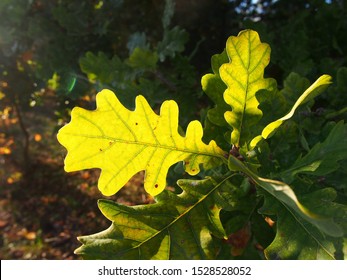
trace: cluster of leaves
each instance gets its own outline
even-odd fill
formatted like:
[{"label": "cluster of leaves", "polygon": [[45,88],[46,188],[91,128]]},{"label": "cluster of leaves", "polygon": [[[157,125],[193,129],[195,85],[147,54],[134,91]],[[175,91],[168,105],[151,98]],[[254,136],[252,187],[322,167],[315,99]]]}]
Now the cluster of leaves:
[{"label": "cluster of leaves", "polygon": [[[251,28],[257,30],[262,38],[268,42],[273,47],[272,60],[272,67],[271,71],[279,78],[286,77],[292,71],[311,79],[322,73],[334,75],[338,68],[346,65],[346,38],[343,34],[347,31],[346,9],[344,0],[337,0],[327,1],[323,0],[305,1],[295,0],[290,2],[282,0],[277,1],[269,0],[261,0],[256,4],[240,5],[241,14],[249,19],[244,21],[244,28]],[[260,3],[261,8],[255,6]],[[317,26],[322,26],[322,28],[317,28]]]},{"label": "cluster of leaves", "polygon": [[[95,95],[95,91],[104,88],[126,93],[119,96],[123,104],[130,106],[134,98],[139,92],[152,101],[151,105],[156,106],[168,97],[174,99],[182,105],[181,123],[183,126],[197,113],[189,109],[192,104],[183,98],[188,95],[197,101],[202,94],[194,88],[199,87],[196,70],[190,61],[190,56],[182,54],[189,35],[184,29],[171,25],[175,4],[170,0],[160,3],[151,3],[143,0],[134,5],[128,1],[115,0],[109,1],[89,1],[67,0],[41,1],[5,0],[0,3],[0,13],[2,20],[0,32],[0,114],[4,117],[7,107],[19,120],[18,125],[23,136],[16,139],[17,149],[11,156],[18,156],[21,172],[31,175],[32,148],[35,144],[33,130],[27,116],[44,114],[60,126],[68,118],[72,107],[76,105],[90,105]],[[13,133],[5,133],[3,129],[0,134],[7,138],[11,138]],[[0,149],[7,149],[6,144],[0,144]],[[25,175],[22,181],[31,181]],[[142,14],[147,16],[141,16],[134,21],[134,17]],[[54,125],[51,130],[58,129]]]},{"label": "cluster of leaves", "polygon": [[[53,91],[60,99],[65,108],[67,101],[72,103],[95,89],[104,88],[126,91],[127,95],[120,97],[123,102],[130,104],[136,93],[141,92],[154,102],[161,103],[165,96],[178,96],[177,101],[181,102],[179,96],[196,93],[191,89],[197,86],[194,68],[189,61],[189,57],[182,54],[188,39],[188,32],[177,26],[171,27],[174,8],[174,1],[168,0],[163,4],[151,4],[146,1],[137,5],[119,0],[105,1],[57,1],[43,2],[39,0],[29,1],[16,0],[12,1],[4,0],[0,5],[0,13],[3,23],[0,29],[1,43],[0,62],[0,91],[13,101],[17,98],[23,106],[38,104]],[[142,13],[147,15],[133,20],[134,16]],[[157,83],[152,82],[155,76]],[[16,83],[19,78],[22,82]],[[161,20],[163,8],[164,12]],[[172,73],[182,73],[177,75]]]},{"label": "cluster of leaves", "polygon": [[190,61],[190,57],[183,54],[188,38],[188,33],[183,29],[178,26],[170,27],[174,11],[174,2],[170,0],[166,0],[162,19],[162,37],[155,43],[151,43],[145,32],[136,32],[130,35],[127,43],[128,57],[122,59],[118,54],[113,54],[111,57],[104,52],[87,52],[79,61],[81,69],[87,76],[90,82],[94,84],[95,88],[99,90],[103,88],[107,88],[118,93],[118,97],[125,106],[131,107],[135,97],[139,92],[146,97],[151,103],[154,106],[161,103],[168,98],[172,99],[181,104],[181,109],[184,113],[184,119],[180,120],[185,124],[195,111],[190,110],[191,102],[187,102],[187,96],[191,96],[190,100],[197,100],[201,94],[196,93],[196,71]]},{"label": "cluster of leaves", "polygon": [[[102,37],[108,24],[101,20],[104,16],[102,9],[96,9],[95,4],[76,1],[53,1],[47,2],[37,1],[24,1],[20,0],[10,1],[4,0],[0,5],[0,12],[2,20],[2,25],[0,29],[1,41],[1,71],[0,75],[1,81],[6,81],[7,86],[1,89],[6,93],[7,97],[13,99],[15,95],[23,107],[28,106],[31,101],[40,101],[45,94],[40,91],[51,87],[48,81],[53,77],[58,77],[59,83],[53,86],[52,88],[62,95],[62,99],[73,98],[72,93],[75,94],[75,98],[88,88],[87,83],[75,83],[76,75],[80,73],[76,58],[89,49],[100,48],[99,41],[95,40],[95,36]],[[109,1],[106,8],[115,10],[119,5],[118,1]],[[72,92],[73,84],[77,90]],[[21,83],[15,82],[20,79]]]},{"label": "cluster of leaves", "polygon": [[[331,76],[323,75],[311,85],[308,80],[292,72],[285,81],[283,89],[279,90],[274,79],[264,77],[264,70],[270,60],[270,45],[261,42],[257,32],[250,30],[245,30],[227,40],[225,51],[212,57],[212,73],[202,77],[202,89],[216,105],[207,111],[203,127],[199,121],[189,122],[185,133],[178,126],[178,104],[172,100],[163,102],[159,114],[154,113],[144,96],[137,96],[133,112],[125,107],[111,90],[102,90],[96,97],[97,110],[91,111],[76,107],[72,110],[71,121],[58,132],[58,140],[68,151],[65,161],[65,171],[72,171],[93,168],[101,169],[98,187],[104,195],[113,195],[138,171],[145,170],[144,189],[155,198],[155,203],[148,205],[126,206],[107,200],[101,200],[97,203],[101,211],[112,223],[108,229],[99,233],[79,238],[83,245],[75,251],[85,258],[118,259],[233,259],[237,258],[256,259],[345,259],[346,249],[347,217],[345,175],[347,125],[329,111],[314,111],[314,98],[325,90],[331,82]],[[176,171],[169,168],[175,164],[179,167],[180,161],[188,174],[197,178],[178,179],[175,192],[165,188],[167,173]],[[142,65],[149,70],[161,56],[144,48],[135,48],[126,64],[130,67],[134,61],[130,58],[148,52]],[[331,87],[330,92],[339,91],[340,84]],[[110,81],[123,73],[119,72],[109,77]],[[101,55],[95,56],[90,54],[89,58],[104,59]],[[119,60],[115,58],[107,62],[118,64]]]}]

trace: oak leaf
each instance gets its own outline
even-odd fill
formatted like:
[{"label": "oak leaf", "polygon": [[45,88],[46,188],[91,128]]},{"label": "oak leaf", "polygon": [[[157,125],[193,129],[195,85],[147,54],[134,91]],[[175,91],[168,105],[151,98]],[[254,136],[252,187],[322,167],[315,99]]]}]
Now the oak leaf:
[{"label": "oak leaf", "polygon": [[276,81],[270,78],[264,79],[263,77],[265,68],[268,64],[270,60],[270,48],[268,44],[261,42],[258,33],[252,30],[244,30],[237,36],[232,36],[228,38],[226,46],[226,51],[229,58],[230,62],[222,65],[219,70],[220,76],[223,82],[228,86],[224,93],[224,99],[227,104],[231,106],[232,110],[225,112],[224,116],[226,121],[233,129],[231,136],[231,143],[238,147],[242,146],[249,140],[250,129],[262,118],[262,112],[258,107],[260,104],[255,94],[261,90],[273,91],[276,86]]},{"label": "oak leaf", "polygon": [[59,142],[66,147],[68,153],[65,160],[65,170],[68,172],[100,167],[101,172],[98,184],[100,191],[105,195],[109,196],[115,194],[133,175],[142,170],[146,170],[144,186],[146,191],[153,196],[157,195],[164,190],[166,183],[166,177],[169,167],[180,161],[184,161],[185,171],[191,175],[197,175],[200,170],[200,164],[206,169],[220,165],[225,159],[225,152],[218,147],[213,140],[208,145],[202,142],[203,130],[199,121],[193,121],[188,125],[185,138],[178,133],[178,107],[175,101],[166,101],[162,104],[159,116],[153,111],[143,96],[137,96],[135,110],[131,111],[124,107],[113,92],[109,90],[104,90],[97,94],[96,100],[97,108],[93,111],[86,110],[78,107],[74,108],[71,113],[71,122],[59,130],[57,138]]}]

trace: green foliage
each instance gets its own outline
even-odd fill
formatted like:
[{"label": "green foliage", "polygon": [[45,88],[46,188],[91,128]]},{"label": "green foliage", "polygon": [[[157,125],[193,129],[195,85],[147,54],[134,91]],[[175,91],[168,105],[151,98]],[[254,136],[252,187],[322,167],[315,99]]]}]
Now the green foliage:
[{"label": "green foliage", "polygon": [[[334,239],[318,230],[309,223],[306,222],[300,217],[294,213],[292,213],[282,205],[268,197],[265,204],[259,211],[264,214],[271,215],[275,214],[278,216],[276,237],[269,247],[266,248],[265,253],[266,257],[270,259],[335,259],[335,254],[337,249],[334,245]],[[315,212],[325,216],[333,217],[339,224],[342,220],[342,225],[346,226],[346,206],[339,205],[336,207],[332,202],[336,197],[336,192],[332,189],[326,189],[315,191],[301,198],[307,205],[310,205]],[[325,209],[323,212],[321,209]]]},{"label": "green foliage", "polygon": [[281,178],[290,184],[293,181],[297,174],[303,173],[308,174],[312,174],[315,176],[323,176],[331,173],[337,170],[340,166],[339,161],[345,159],[345,153],[347,142],[347,129],[343,122],[341,121],[334,126],[330,132],[327,138],[322,143],[318,143],[311,148],[308,153],[303,156],[301,156],[296,160],[292,166],[280,173]]},{"label": "green foliage", "polygon": [[[309,256],[307,249],[314,248],[323,252],[323,258],[345,258],[347,239],[325,237],[323,227],[301,213],[286,195],[279,197],[280,192],[268,192],[279,186],[289,186],[304,209],[329,218],[322,223],[333,220],[345,231],[345,206],[347,198],[345,146],[346,130],[344,122],[347,116],[346,94],[347,90],[347,10],[342,0],[294,0],[175,1],[135,1],[25,0],[2,0],[0,4],[0,89],[1,137],[9,138],[5,142],[14,142],[13,154],[8,154],[8,146],[0,143],[0,161],[5,168],[0,173],[6,175],[8,169],[13,172],[6,157],[12,158],[16,166],[35,168],[36,159],[28,145],[40,144],[40,150],[48,154],[43,142],[35,143],[35,131],[29,120],[47,111],[60,127],[68,118],[74,105],[92,108],[96,91],[107,88],[115,92],[122,105],[130,110],[134,109],[134,100],[138,94],[142,94],[158,117],[161,104],[168,99],[176,101],[180,108],[179,121],[175,123],[181,138],[191,120],[199,119],[203,126],[202,140],[205,144],[214,141],[220,149],[242,160],[242,173],[246,177],[232,176],[219,188],[222,195],[213,197],[221,204],[220,218],[228,238],[219,243],[217,258],[264,258],[263,247],[267,258],[320,258],[318,254]],[[249,40],[248,52],[234,54],[242,48],[231,43],[258,36],[254,32],[231,38],[224,47],[225,34],[235,34],[240,28],[256,30],[272,48],[270,61],[261,58],[254,73],[247,63],[248,53],[255,64],[259,52],[251,46],[266,47],[264,43]],[[314,225],[308,236],[305,229],[296,235],[300,246],[279,252],[281,245],[289,241],[285,233],[300,227],[300,221]],[[183,164],[177,164],[168,170],[167,182],[177,193],[180,189],[175,182],[180,178],[190,178],[192,174],[185,174]],[[231,158],[221,167],[206,170],[202,167],[195,181],[210,176],[223,179],[230,166]],[[234,80],[245,84],[240,77],[260,77],[259,81],[267,81],[271,86],[261,86],[255,92],[251,87],[243,90],[235,86]],[[8,113],[19,116],[20,122],[11,122],[10,127],[21,130],[23,135],[11,135],[6,126]],[[311,100],[299,99],[309,89],[313,90],[309,96],[320,95]],[[240,233],[247,244],[242,246],[233,243]],[[312,88],[315,80],[322,81],[320,76],[327,78],[320,88]],[[258,178],[284,183],[279,185],[265,185]],[[212,56],[210,74],[208,56],[225,48],[223,52]],[[260,213],[263,203],[274,206]],[[270,217],[276,224],[271,228],[265,220]],[[332,84],[325,90],[330,78],[322,73],[332,75]],[[329,250],[316,247],[317,240]],[[319,194],[328,196],[325,205]],[[270,55],[270,48],[265,49],[264,56]],[[14,155],[19,150],[23,150],[23,156]],[[32,187],[31,180],[23,176],[27,182]],[[104,154],[113,152],[114,146]],[[204,74],[200,85],[198,78]],[[321,205],[325,212],[315,206]],[[30,171],[24,174],[37,174]]]},{"label": "green foliage", "polygon": [[262,138],[266,139],[272,136],[278,127],[282,125],[284,121],[286,121],[292,117],[299,106],[307,102],[312,99],[316,96],[320,94],[327,86],[330,82],[331,78],[329,75],[323,75],[314,83],[308,88],[305,91],[298,99],[293,106],[289,112],[289,113],[277,120],[268,124],[262,131],[261,135],[256,137],[251,141],[250,145],[253,149]]},{"label": "green foliage", "polygon": [[89,258],[116,259],[212,259],[216,257],[218,250],[218,244],[213,238],[226,238],[223,227],[219,218],[220,206],[216,205],[214,198],[223,184],[223,181],[218,183],[211,179],[207,179],[199,181],[180,180],[176,183],[182,188],[183,192],[178,195],[165,191],[156,197],[156,204],[131,207],[120,205],[108,200],[100,200],[98,204],[101,211],[112,223],[111,227],[105,231],[91,236],[79,237],[79,239],[84,245],[75,252]]},{"label": "green foliage", "polygon": [[[168,97],[182,103],[185,95],[200,96],[192,88],[196,86],[196,72],[187,55],[183,54],[188,38],[188,33],[182,28],[171,25],[175,6],[173,1],[165,1],[164,7],[144,1],[135,5],[127,1],[86,1],[68,0],[44,2],[36,0],[30,1],[15,0],[3,2],[0,7],[0,13],[3,23],[0,28],[0,81],[6,81],[7,87],[0,90],[8,93],[7,97],[20,100],[20,108],[33,104],[40,104],[53,91],[62,107],[57,108],[57,115],[63,118],[66,113],[65,103],[73,105],[85,96],[92,96],[97,89],[106,88],[126,93],[119,97],[125,104],[130,105],[135,96],[140,92],[151,100],[152,105],[161,103]],[[187,105],[185,117],[182,121],[185,125],[192,114]],[[138,15],[149,11],[152,15],[142,17]],[[53,77],[56,82],[54,87],[50,87]],[[19,78],[22,82],[16,83]]]},{"label": "green foliage", "polygon": [[[67,149],[66,167],[67,171],[98,167],[103,169],[99,183],[104,180],[103,173],[107,170],[107,183],[111,184],[109,196],[117,190],[111,180],[120,181],[123,185],[131,174],[144,169],[149,177],[156,173],[155,179],[165,177],[171,164],[183,160],[187,172],[198,177],[190,180],[178,179],[175,193],[162,187],[157,191],[153,191],[157,185],[154,179],[146,189],[155,196],[155,203],[148,205],[126,206],[106,200],[99,200],[99,208],[112,223],[111,227],[103,232],[79,238],[83,245],[75,251],[85,258],[120,259],[231,259],[239,258],[296,259],[327,259],[346,258],[342,245],[346,234],[347,223],[346,188],[343,183],[346,173],[344,167],[347,159],[346,144],[347,125],[342,121],[331,120],[331,111],[316,113],[314,100],[331,82],[330,75],[324,75],[311,85],[306,78],[292,72],[285,81],[283,89],[278,90],[275,81],[270,78],[263,79],[264,68],[269,64],[270,46],[261,42],[257,32],[250,30],[245,30],[228,39],[225,52],[212,57],[212,74],[205,75],[201,80],[203,89],[214,103],[214,107],[207,111],[203,131],[198,121],[189,124],[185,138],[178,126],[178,109],[171,100],[162,105],[159,115],[155,114],[143,97],[137,97],[135,111],[127,110],[110,91],[102,91],[97,98],[97,109],[92,112],[79,108],[73,110],[71,123],[60,130],[57,138]],[[160,53],[151,51],[143,62],[135,62],[146,50],[144,40],[141,36],[142,48],[132,47],[130,57],[136,52],[130,65],[128,60],[119,64],[130,66],[135,63],[137,70],[153,68],[160,59]],[[163,28],[167,29],[170,12],[166,9],[166,17],[163,21]],[[135,168],[125,176],[123,172],[128,165]],[[241,245],[234,242],[235,235],[244,241]],[[106,59],[101,55],[89,55],[93,59]],[[218,158],[218,164],[210,164],[213,157]],[[210,143],[203,144],[201,138]],[[338,87],[343,85],[341,78]]]},{"label": "green foliage", "polygon": [[178,26],[170,27],[171,22],[174,10],[174,1],[168,0],[165,5],[162,20],[162,28],[163,26],[162,38],[155,44],[151,44],[148,40],[146,33],[142,32],[136,32],[132,34],[128,40],[127,45],[129,52],[129,56],[123,59],[118,55],[109,56],[103,52],[99,52],[95,54],[88,52],[80,58],[79,63],[82,71],[87,75],[90,82],[95,84],[97,91],[105,87],[117,92],[120,100],[126,105],[130,107],[133,100],[139,92],[147,98],[152,106],[162,103],[165,99],[170,98],[182,104],[181,108],[183,119],[181,119],[183,126],[187,125],[189,118],[194,112],[188,108],[192,101],[188,102],[186,95],[194,97],[193,102],[196,102],[199,95],[191,90],[195,87],[196,81],[194,77],[196,73],[190,62],[189,57],[183,54],[188,38],[188,33],[183,29]]},{"label": "green foliage", "polygon": [[[347,32],[347,20],[346,16],[347,12],[344,1],[335,0],[331,1],[317,0],[290,1],[282,0],[275,1],[263,0],[251,5],[242,5],[241,1],[236,1],[240,6],[241,11],[239,19],[243,22],[243,28],[251,28],[255,30],[271,45],[273,50],[272,57],[272,72],[279,79],[283,79],[293,71],[303,76],[313,79],[322,73],[326,73],[332,75],[339,68],[346,65],[346,37],[342,35]],[[254,5],[260,5],[265,9],[259,9]]]}]

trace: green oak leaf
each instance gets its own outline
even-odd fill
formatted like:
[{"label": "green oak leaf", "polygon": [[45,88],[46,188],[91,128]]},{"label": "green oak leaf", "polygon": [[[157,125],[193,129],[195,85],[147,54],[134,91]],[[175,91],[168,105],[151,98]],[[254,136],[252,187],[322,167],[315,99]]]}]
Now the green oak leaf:
[{"label": "green oak leaf", "polygon": [[202,142],[203,130],[199,121],[193,121],[189,123],[185,138],[178,133],[178,107],[175,101],[166,101],[162,104],[159,116],[153,111],[143,96],[137,96],[136,101],[136,107],[134,111],[130,111],[121,104],[114,93],[109,90],[104,90],[97,94],[96,100],[97,108],[93,111],[86,110],[78,107],[74,108],[71,113],[71,122],[60,129],[57,136],[58,140],[68,151],[65,161],[65,170],[68,172],[100,167],[101,172],[98,184],[100,191],[105,195],[112,195],[122,188],[133,175],[142,170],[146,170],[144,186],[147,192],[153,196],[163,191],[166,185],[166,177],[169,167],[178,162],[184,161],[185,171],[192,175],[199,174],[201,164],[206,169],[220,165],[225,159],[225,152],[218,147],[214,141],[210,141],[208,145]]},{"label": "green oak leaf", "polygon": [[326,175],[335,171],[339,168],[339,161],[347,159],[347,126],[342,120],[333,127],[325,141],[321,143],[317,143],[306,155],[297,159],[293,165],[282,172],[278,175],[284,180],[290,184],[294,179],[297,174],[310,174],[316,176],[322,176]]},{"label": "green oak leaf", "polygon": [[284,116],[270,123],[262,130],[261,134],[253,139],[250,144],[250,148],[254,148],[262,139],[266,139],[272,136],[275,132],[282,124],[293,116],[297,108],[301,105],[307,102],[315,97],[324,91],[331,82],[331,76],[327,75],[323,75],[319,78],[308,88],[305,91],[297,100],[289,112]]},{"label": "green oak leaf", "polygon": [[87,52],[84,56],[80,58],[79,62],[82,72],[88,75],[89,80],[92,82],[96,82],[97,79],[103,83],[110,83],[118,76],[122,76],[124,71],[124,67],[123,63],[119,57],[115,56],[111,59],[107,57],[105,53],[99,51],[96,55],[91,52]]},{"label": "green oak leaf", "polygon": [[229,60],[225,51],[220,54],[213,55],[211,59],[213,74],[211,73],[204,75],[201,80],[202,88],[205,93],[214,103],[215,107],[207,111],[207,115],[208,119],[214,124],[220,126],[229,126],[225,119],[224,115],[226,111],[230,110],[230,105],[226,104],[223,98],[223,94],[226,89],[226,85],[224,83],[221,79],[219,73],[219,69],[223,64],[228,62]]},{"label": "green oak leaf", "polygon": [[178,184],[184,191],[178,195],[166,190],[156,197],[157,202],[149,205],[128,206],[117,204],[108,200],[100,200],[98,204],[101,211],[113,224],[107,230],[91,235],[77,238],[83,245],[74,252],[86,259],[143,259],[214,259],[218,251],[218,247],[214,241],[213,236],[223,239],[227,237],[219,217],[221,207],[215,204],[214,196],[217,191],[229,177],[219,182],[209,179],[199,180],[179,180]]},{"label": "green oak leaf", "polygon": [[165,29],[164,32],[163,40],[162,41],[158,43],[158,49],[157,49],[160,61],[162,62],[165,61],[166,57],[176,58],[175,57],[176,55],[184,50],[186,42],[188,41],[188,33],[183,29],[177,26],[176,26],[171,29]]},{"label": "green oak leaf", "polygon": [[[282,205],[272,197],[265,195],[265,202],[263,206],[259,211],[265,215],[277,215],[276,228],[276,235],[274,240],[265,250],[265,254],[268,259],[335,259],[336,248],[334,246],[334,239],[329,237],[295,213],[289,211],[282,203]],[[330,188],[314,191],[300,198],[302,201],[317,213],[321,215],[333,217],[346,234],[347,220],[347,210],[346,206],[337,204],[332,202],[336,197],[336,191]]]},{"label": "green oak leaf", "polygon": [[254,183],[273,197],[285,207],[289,213],[293,216],[298,216],[310,224],[313,225],[321,231],[331,236],[338,237],[342,235],[342,231],[340,227],[329,217],[325,217],[318,215],[310,210],[299,201],[296,195],[290,186],[283,182],[275,180],[260,177],[256,174],[239,160],[232,156],[229,156],[229,166],[230,170],[241,171],[252,179]]},{"label": "green oak leaf", "polygon": [[143,32],[136,32],[132,34],[131,34],[127,43],[127,47],[129,51],[129,54],[132,54],[135,49],[137,47],[144,50],[148,50],[150,47],[148,41],[147,43],[147,38],[145,33]]},{"label": "green oak leaf", "polygon": [[147,49],[136,47],[131,54],[128,60],[126,61],[129,66],[136,69],[146,69],[155,70],[158,60],[158,54]]},{"label": "green oak leaf", "polygon": [[231,106],[232,110],[225,112],[224,116],[226,121],[233,129],[231,136],[231,143],[237,147],[241,147],[250,140],[250,129],[262,118],[262,111],[258,108],[259,102],[256,97],[256,93],[261,90],[273,91],[276,86],[276,81],[273,79],[264,79],[263,77],[265,68],[268,64],[270,60],[270,49],[269,45],[261,42],[258,33],[252,30],[246,30],[239,33],[238,37],[232,36],[227,40],[226,49],[230,62],[222,65],[219,70],[220,76],[227,87],[224,93],[224,99],[227,104]]}]

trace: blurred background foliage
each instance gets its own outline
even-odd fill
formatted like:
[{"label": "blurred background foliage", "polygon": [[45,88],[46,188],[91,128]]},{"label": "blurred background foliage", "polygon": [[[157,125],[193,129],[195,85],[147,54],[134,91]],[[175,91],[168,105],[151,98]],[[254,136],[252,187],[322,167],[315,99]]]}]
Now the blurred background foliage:
[{"label": "blurred background foliage", "polygon": [[[5,249],[1,249],[1,258],[76,258],[72,253],[76,246],[75,237],[81,227],[104,227],[94,219],[98,214],[94,198],[100,196],[95,189],[97,177],[92,171],[73,174],[68,179],[62,170],[64,152],[55,140],[56,130],[69,120],[70,109],[77,105],[93,109],[96,92],[104,88],[113,89],[128,108],[133,108],[135,95],[143,94],[155,109],[166,99],[175,99],[180,107],[180,123],[184,128],[191,119],[202,119],[211,102],[202,92],[200,81],[203,74],[211,72],[210,59],[212,55],[223,51],[227,38],[246,28],[251,28],[259,32],[262,41],[270,44],[272,51],[270,64],[265,74],[276,79],[280,89],[285,87],[283,80],[294,79],[298,82],[305,77],[311,82],[323,73],[332,75],[335,83],[317,101],[312,114],[321,114],[323,110],[331,120],[346,119],[347,69],[347,0],[179,0],[50,0],[1,0],[0,5],[0,186],[1,205],[0,226],[4,232],[0,240]],[[116,199],[126,203],[149,202],[150,198],[140,191],[119,194]],[[48,205],[50,210],[63,209],[61,215],[47,213]],[[320,129],[307,124],[307,130]],[[141,184],[140,180],[132,183],[135,187]],[[67,215],[72,221],[65,221]]]}]

